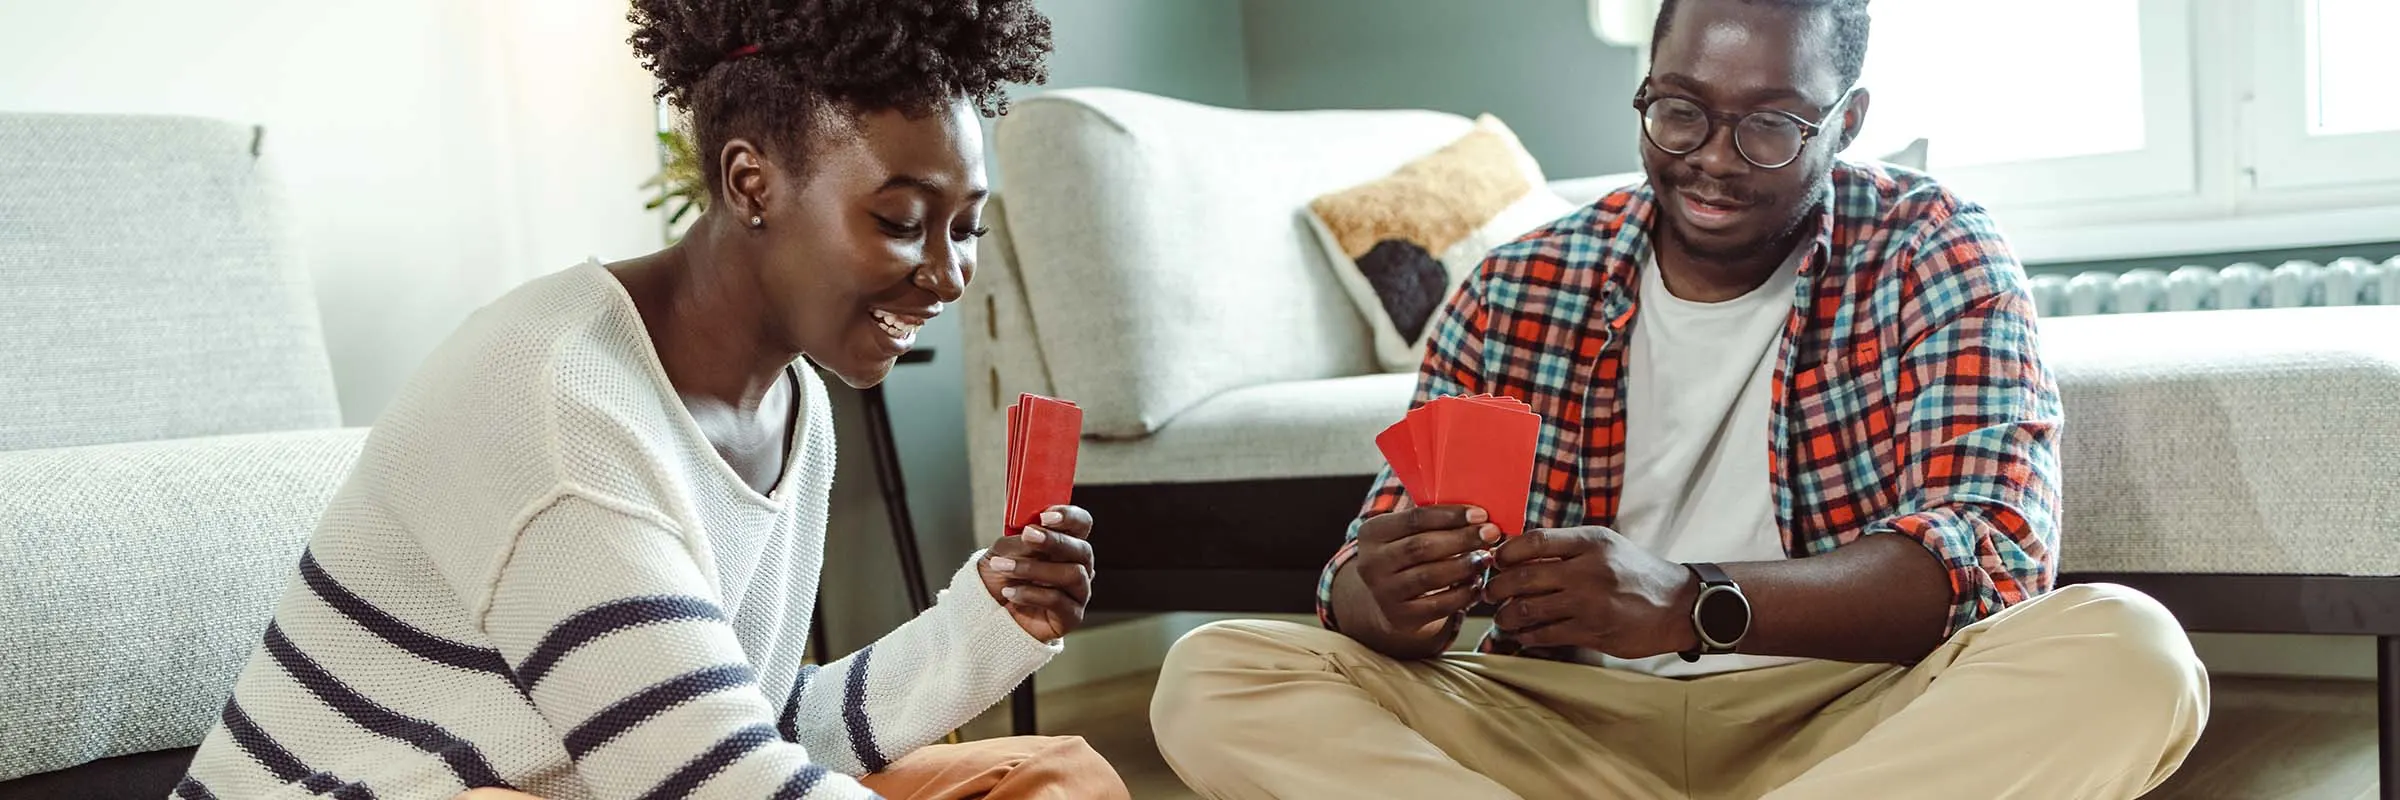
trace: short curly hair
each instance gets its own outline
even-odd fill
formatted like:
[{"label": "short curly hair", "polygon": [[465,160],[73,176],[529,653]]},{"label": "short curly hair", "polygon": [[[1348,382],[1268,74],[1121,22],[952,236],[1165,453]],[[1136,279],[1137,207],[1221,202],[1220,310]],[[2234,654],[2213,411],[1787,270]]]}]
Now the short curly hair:
[{"label": "short curly hair", "polygon": [[[1834,65],[1843,91],[1855,86],[1861,77],[1871,32],[1871,19],[1868,8],[1870,0],[1744,0],[1750,4],[1826,14],[1829,18]],[[1679,0],[1663,0],[1655,20],[1652,40],[1654,44],[1666,40]]]},{"label": "short curly hair", "polygon": [[1034,84],[1046,81],[1052,26],[1031,0],[634,0],[628,18],[635,30],[628,42],[660,83],[657,94],[683,113],[713,196],[722,190],[713,160],[730,139],[748,138],[785,153],[804,154],[810,131],[828,112],[857,113],[886,110],[928,114],[961,95],[988,117],[1006,113],[1003,83]]}]

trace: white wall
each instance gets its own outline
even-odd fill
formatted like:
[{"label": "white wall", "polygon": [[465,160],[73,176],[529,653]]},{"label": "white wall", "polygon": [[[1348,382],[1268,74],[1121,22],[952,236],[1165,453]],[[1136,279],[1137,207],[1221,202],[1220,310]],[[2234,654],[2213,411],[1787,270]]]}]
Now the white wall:
[{"label": "white wall", "polygon": [[473,310],[516,284],[591,256],[622,259],[660,246],[658,219],[643,209],[639,183],[656,169],[649,78],[630,54],[622,4],[584,0],[273,0],[81,0],[71,3],[10,2],[0,9],[0,111],[120,112],[206,115],[266,125],[265,148],[286,181],[302,254],[315,276],[345,418],[352,424],[368,424],[428,351]]}]

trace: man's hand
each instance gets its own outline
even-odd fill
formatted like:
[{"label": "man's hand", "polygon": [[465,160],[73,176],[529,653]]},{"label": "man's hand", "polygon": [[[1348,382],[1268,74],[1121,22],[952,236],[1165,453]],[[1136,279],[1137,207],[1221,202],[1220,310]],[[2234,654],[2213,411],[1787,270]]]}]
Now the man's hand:
[{"label": "man's hand", "polygon": [[1621,658],[1640,658],[1693,649],[1698,639],[1690,617],[1700,585],[1688,568],[1639,549],[1613,530],[1600,527],[1531,530],[1502,544],[1495,552],[1497,571],[1483,592],[1486,598],[1500,605],[1494,623],[1501,630],[1527,646],[1571,646],[1591,649]]},{"label": "man's hand", "polygon": [[1006,608],[1023,630],[1041,642],[1055,641],[1081,625],[1095,573],[1092,549],[1088,541],[1093,521],[1086,510],[1070,505],[1052,506],[1039,517],[1039,524],[1025,527],[1020,535],[1005,537],[990,548],[985,559],[978,566],[982,581],[995,600]]},{"label": "man's hand", "polygon": [[1448,644],[1451,627],[1476,600],[1483,560],[1477,554],[1500,540],[1500,532],[1484,510],[1463,505],[1402,508],[1364,521],[1359,531],[1357,553],[1336,578],[1336,616],[1343,630],[1366,644],[1394,657],[1422,657],[1437,653]]}]

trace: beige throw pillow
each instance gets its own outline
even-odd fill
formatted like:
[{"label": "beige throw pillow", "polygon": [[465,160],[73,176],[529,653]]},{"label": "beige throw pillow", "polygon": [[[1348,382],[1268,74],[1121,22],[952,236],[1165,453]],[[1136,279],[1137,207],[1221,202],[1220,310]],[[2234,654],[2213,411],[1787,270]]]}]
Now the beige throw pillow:
[{"label": "beige throw pillow", "polygon": [[1412,372],[1420,367],[1432,319],[1460,283],[1478,267],[1488,251],[1575,210],[1577,206],[1552,192],[1533,158],[1503,122],[1485,114],[1468,134],[1435,152],[1401,166],[1390,176],[1314,199],[1305,212],[1346,290],[1373,330],[1378,364],[1387,372]]}]

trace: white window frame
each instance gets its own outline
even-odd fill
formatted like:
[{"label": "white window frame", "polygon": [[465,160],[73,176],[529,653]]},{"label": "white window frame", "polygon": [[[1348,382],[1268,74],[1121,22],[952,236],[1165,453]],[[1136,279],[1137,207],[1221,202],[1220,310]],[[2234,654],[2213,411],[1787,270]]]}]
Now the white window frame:
[{"label": "white window frame", "polygon": [[2263,0],[2240,4],[2253,14],[2248,26],[2255,34],[2250,50],[2255,109],[2248,131],[2248,159],[2256,178],[2255,186],[2262,191],[2350,188],[2384,182],[2400,182],[2400,130],[2332,135],[2313,135],[2308,128],[2306,0]]},{"label": "white window frame", "polygon": [[[2141,0],[2139,8],[2144,144],[2140,149],[2113,153],[1946,168],[1939,167],[1941,141],[1931,141],[1937,175],[1965,196],[1995,207],[2029,210],[2077,207],[2134,200],[2188,197],[2199,191],[2195,161],[2198,133],[2195,121],[2193,50],[2194,11],[2191,0]],[[2012,121],[1994,118],[1990,124],[2007,125]],[[2041,54],[2029,48],[2025,57],[2038,58]],[[1870,110],[1869,129],[1876,125]]]}]

